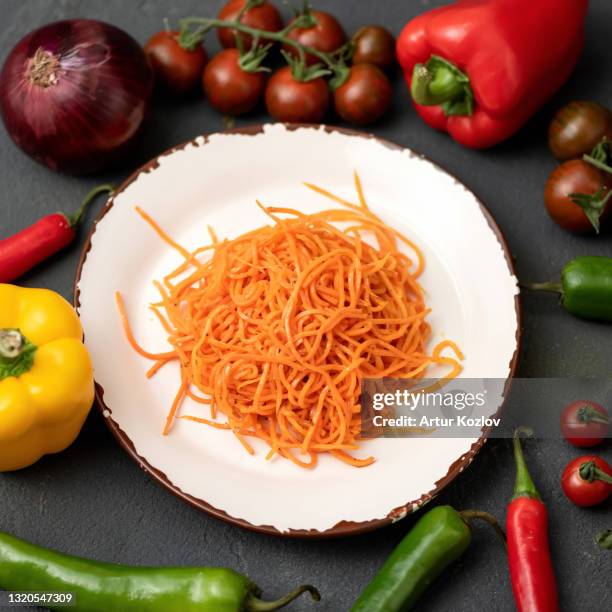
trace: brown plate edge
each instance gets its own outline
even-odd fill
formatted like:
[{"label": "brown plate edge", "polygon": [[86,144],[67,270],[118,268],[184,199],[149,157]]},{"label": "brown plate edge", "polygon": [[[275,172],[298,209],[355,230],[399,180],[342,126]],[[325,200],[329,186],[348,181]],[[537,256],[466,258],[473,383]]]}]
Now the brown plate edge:
[{"label": "brown plate edge", "polygon": [[[107,425],[121,446],[128,454],[147,474],[177,497],[195,508],[228,523],[256,532],[291,538],[326,539],[366,533],[388,525],[404,518],[433,499],[465,469],[469,466],[488,438],[491,427],[483,428],[481,437],[473,443],[469,451],[457,459],[450,467],[446,475],[436,482],[433,489],[419,498],[392,510],[385,518],[359,522],[342,521],[326,531],[310,530],[295,530],[281,531],[272,526],[264,525],[254,525],[243,519],[233,517],[202,500],[192,496],[173,484],[165,474],[153,466],[143,457],[138,454],[132,441],[113,419],[105,414],[112,413],[111,408],[105,404],[103,387],[96,382],[96,403]],[[402,151],[408,150],[416,157],[424,159],[449,176],[475,198],[488,224],[500,243],[510,272],[516,278],[516,272],[507,241],[488,209],[474,193],[452,173],[426,156],[415,153],[408,148],[371,134],[350,129],[318,124],[284,124],[288,130],[308,128],[374,140],[385,147]],[[73,287],[73,303],[78,312],[80,305],[80,293],[79,284],[84,264],[91,247],[92,238],[98,224],[113,206],[115,196],[123,191],[143,173],[149,172],[158,166],[158,159],[191,145],[198,146],[197,138],[168,149],[135,171],[119,186],[100,211],[89,232],[79,258]],[[518,291],[514,299],[517,318],[516,348],[509,365],[510,369],[503,394],[503,401],[495,415],[501,415],[517,368],[521,344],[522,320],[520,297]],[[205,144],[213,134],[235,134],[256,136],[264,131],[264,124],[257,124],[203,135]]]}]

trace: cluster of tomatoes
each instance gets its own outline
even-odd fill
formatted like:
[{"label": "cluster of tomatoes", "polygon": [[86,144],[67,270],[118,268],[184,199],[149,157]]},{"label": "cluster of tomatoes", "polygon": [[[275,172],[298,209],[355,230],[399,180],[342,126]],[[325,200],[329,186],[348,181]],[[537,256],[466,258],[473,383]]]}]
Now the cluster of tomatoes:
[{"label": "cluster of tomatoes", "polygon": [[570,103],[559,110],[549,127],[549,146],[554,156],[562,163],[553,170],[547,181],[545,189],[545,203],[548,213],[557,224],[570,231],[581,233],[599,231],[600,223],[607,216],[612,186],[612,173],[599,168],[606,168],[612,157],[612,113],[606,108],[594,102],[578,101]]},{"label": "cluster of tomatoes", "polygon": [[[332,100],[337,114],[347,122],[363,125],[376,121],[388,110],[391,100],[392,88],[386,72],[395,64],[395,41],[391,33],[379,26],[368,26],[360,29],[349,42],[339,21],[331,14],[306,7],[308,18],[307,28],[297,24],[298,14],[285,26],[281,15],[275,6],[266,0],[229,0],[219,12],[218,20],[247,26],[259,36],[254,44],[252,34],[215,25],[222,50],[209,60],[205,49],[200,42],[194,46],[183,46],[179,32],[163,31],[155,34],[144,46],[160,87],[169,94],[180,95],[201,86],[210,104],[225,115],[234,116],[251,112],[263,98],[269,114],[277,121],[313,123],[321,122],[328,113]],[[273,44],[280,48],[286,64],[268,76],[269,69],[262,64],[268,53],[276,53]],[[334,61],[344,69],[344,77],[334,84],[329,66]],[[304,48],[319,51],[319,56],[304,52]],[[321,63],[321,53],[330,59],[328,64]],[[272,41],[265,33],[275,33]]]},{"label": "cluster of tomatoes", "polygon": [[[584,507],[597,505],[606,500],[612,493],[612,468],[604,459],[596,455],[584,455],[569,462],[564,471],[561,478],[562,488],[567,498],[575,504]],[[592,447],[602,443],[608,434],[610,426],[610,418],[605,408],[596,402],[582,400],[571,403],[566,407],[561,416],[561,430],[566,440],[575,447],[582,448]]]}]

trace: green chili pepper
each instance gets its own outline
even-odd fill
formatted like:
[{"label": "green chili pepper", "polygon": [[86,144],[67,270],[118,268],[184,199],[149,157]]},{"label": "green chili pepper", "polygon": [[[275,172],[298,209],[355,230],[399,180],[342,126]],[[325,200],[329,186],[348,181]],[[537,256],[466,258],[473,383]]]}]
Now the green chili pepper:
[{"label": "green chili pepper", "polygon": [[282,599],[272,602],[264,602],[258,598],[259,590],[248,578],[230,569],[203,567],[131,567],[93,561],[67,555],[40,547],[0,532],[0,588],[13,591],[42,591],[69,592],[75,594],[75,604],[69,608],[77,612],[194,612],[259,612],[277,610],[291,602],[303,592],[308,591],[316,602],[321,598],[318,592],[313,586],[302,586]]},{"label": "green chili pepper", "polygon": [[570,261],[562,270],[560,283],[550,282],[525,285],[526,288],[555,292],[560,294],[563,307],[573,315],[583,318],[612,322],[612,258],[600,256],[583,256]]},{"label": "green chili pepper", "polygon": [[351,609],[351,612],[404,612],[412,608],[421,595],[449,564],[461,556],[471,542],[471,531],[468,521],[472,519],[482,519],[492,524],[503,539],[503,533],[493,517],[484,512],[472,511],[459,512],[449,506],[438,506],[423,515],[411,530],[394,550],[381,569],[366,588]]}]

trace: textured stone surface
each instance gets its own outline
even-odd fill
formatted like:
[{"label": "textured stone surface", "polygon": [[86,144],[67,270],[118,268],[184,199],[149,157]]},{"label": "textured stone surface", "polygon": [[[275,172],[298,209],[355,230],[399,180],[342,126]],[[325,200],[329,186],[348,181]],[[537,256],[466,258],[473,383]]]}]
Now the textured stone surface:
[{"label": "textured stone surface", "polygon": [[[319,586],[325,598],[316,609],[328,612],[344,612],[412,523],[412,518],[373,534],[330,542],[294,541],[249,533],[198,513],[150,481],[115,443],[95,411],[75,446],[20,473],[0,476],[0,529],[67,552],[111,561],[140,564],[226,564],[251,575],[271,597],[279,595],[298,582],[309,581]],[[506,235],[521,278],[530,280],[554,278],[566,260],[581,254],[612,254],[609,233],[598,239],[568,235],[548,220],[541,201],[544,182],[554,163],[544,140],[552,110],[570,99],[592,99],[612,104],[612,68],[609,62],[612,7],[607,0],[592,0],[587,26],[587,45],[577,70],[563,90],[514,139],[490,152],[473,152],[456,147],[446,136],[427,129],[410,108],[401,78],[396,78],[393,113],[371,131],[426,154],[462,179],[489,207]],[[0,128],[0,238],[48,213],[73,209],[89,187],[110,180],[117,183],[135,167],[170,146],[204,132],[222,129],[222,118],[197,97],[180,103],[157,102],[143,142],[121,171],[101,177],[75,178],[54,174],[23,155]],[[612,594],[612,554],[601,553],[592,542],[595,533],[612,525],[611,502],[595,510],[579,510],[565,501],[558,484],[561,468],[577,453],[560,442],[526,443],[528,460],[550,510],[553,553],[559,580],[563,609],[572,612],[598,612],[608,607]],[[612,354],[611,327],[583,322],[567,316],[550,297],[524,297],[524,333],[520,373],[527,376],[608,376]],[[100,0],[2,0],[1,59],[28,30],[50,21],[74,16],[104,19],[129,31],[141,42],[163,26],[162,18],[214,13],[221,2],[205,0],[143,1]],[[514,610],[503,549],[485,527],[477,527],[471,549],[449,569],[418,606],[420,612],[472,612],[493,607],[501,612]],[[514,479],[509,441],[488,442],[476,461],[437,500],[461,508],[479,508],[503,517]],[[443,2],[392,0],[365,2],[321,0],[316,5],[338,14],[349,33],[367,22],[380,22],[396,32],[409,17]],[[48,287],[70,296],[82,235],[79,242],[23,279],[23,285]],[[238,125],[266,120],[263,112],[238,121]],[[600,453],[611,461],[612,449],[609,441]],[[311,610],[305,598],[290,609]]]}]

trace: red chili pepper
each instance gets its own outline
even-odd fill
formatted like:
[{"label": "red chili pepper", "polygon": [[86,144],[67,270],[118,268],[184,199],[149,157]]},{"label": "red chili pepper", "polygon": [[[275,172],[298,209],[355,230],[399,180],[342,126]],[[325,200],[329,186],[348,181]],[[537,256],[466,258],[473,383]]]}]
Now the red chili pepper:
[{"label": "red chili pepper", "polygon": [[519,436],[522,430],[518,428],[514,436],[514,451],[517,471],[514,494],[508,508],[506,525],[510,573],[513,590],[518,612],[555,612],[559,610],[556,582],[550,555],[548,536],[548,522],[547,511],[537,491],[529,473],[522,451]]},{"label": "red chili pepper", "polygon": [[76,235],[76,229],[88,206],[99,193],[109,193],[113,191],[113,187],[109,185],[103,185],[95,188],[88,193],[78,211],[73,215],[68,216],[62,213],[56,213],[43,217],[32,225],[9,237],[0,240],[0,282],[5,283],[13,281],[38,264],[65,247],[73,241]]},{"label": "red chili pepper", "polygon": [[450,5],[434,9],[415,18],[406,25],[397,42],[397,56],[411,91],[416,110],[428,125],[447,132],[457,141],[470,148],[485,148],[501,142],[518,130],[566,80],[575,66],[583,45],[583,24],[589,0],[564,0],[561,7],[558,0],[461,0]]}]

